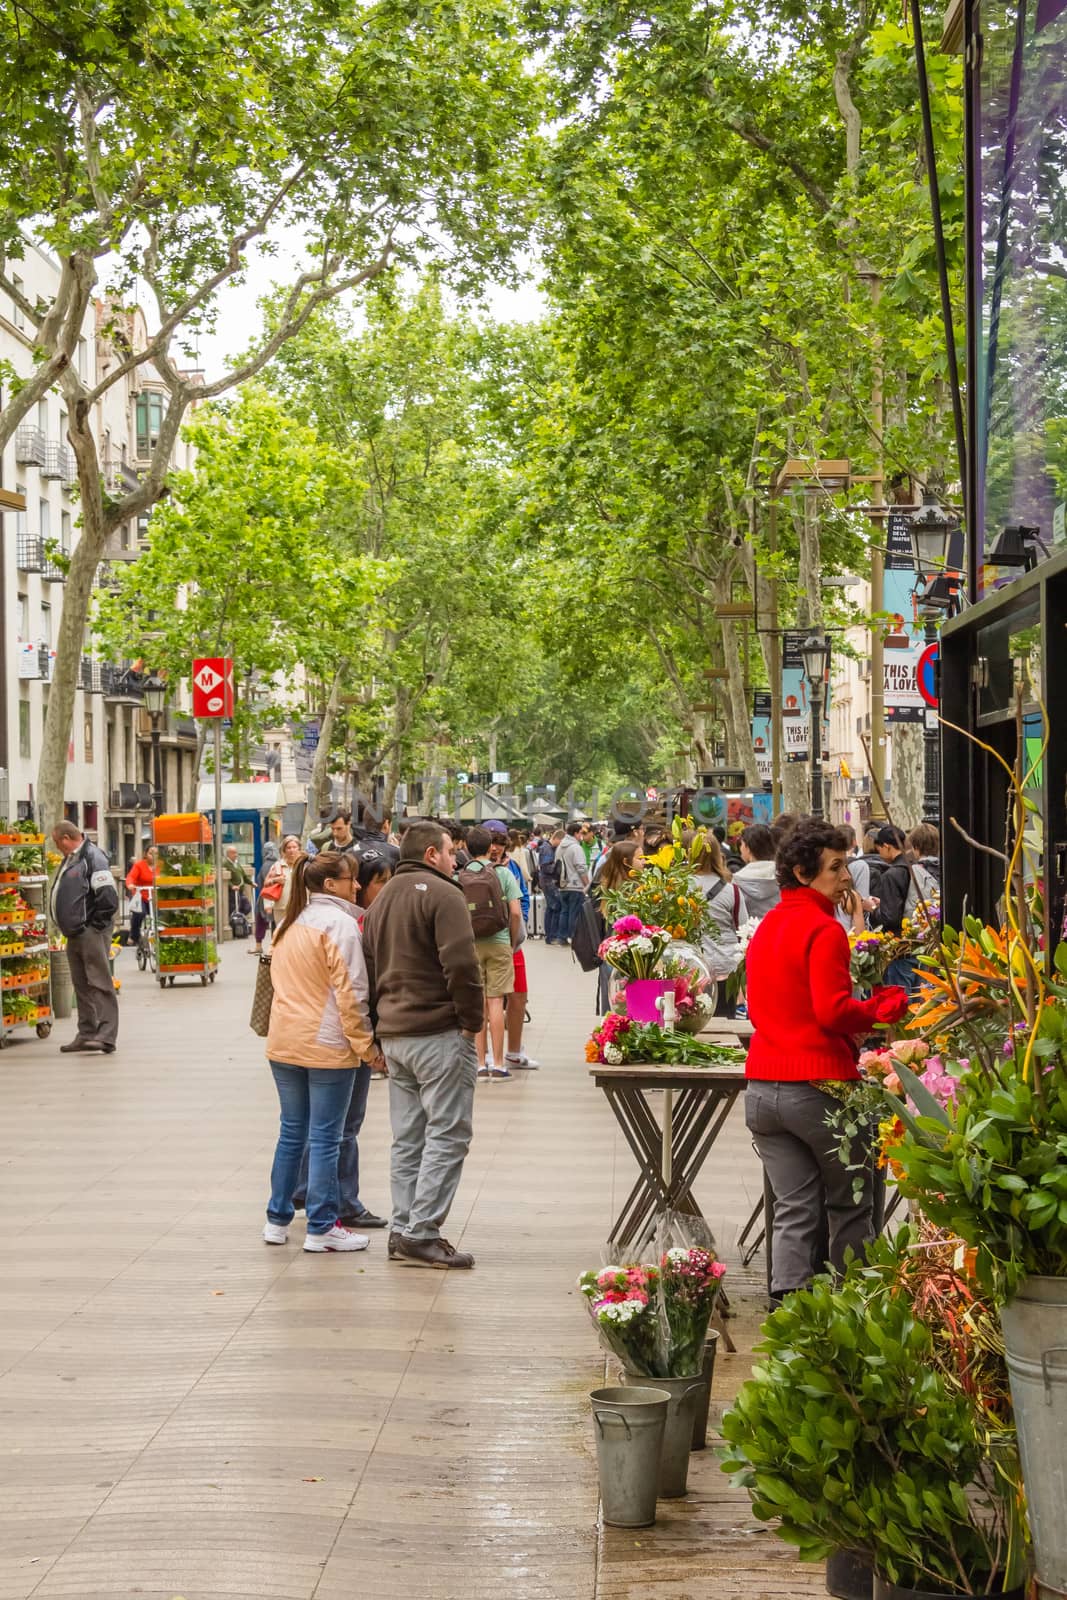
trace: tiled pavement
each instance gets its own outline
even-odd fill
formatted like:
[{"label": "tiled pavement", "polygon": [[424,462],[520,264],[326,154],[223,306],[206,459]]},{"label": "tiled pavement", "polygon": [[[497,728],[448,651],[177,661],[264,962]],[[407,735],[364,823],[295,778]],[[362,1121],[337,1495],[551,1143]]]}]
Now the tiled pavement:
[{"label": "tiled pavement", "polygon": [[[541,1072],[478,1088],[475,1140],[448,1233],[477,1254],[476,1272],[455,1276],[390,1268],[381,1233],[361,1256],[305,1256],[298,1225],[285,1249],[268,1249],[258,1239],[277,1110],[261,1044],[247,1029],[253,962],[229,946],[216,987],[158,990],[124,951],[121,1048],[112,1058],[59,1056],[73,1024],[59,1024],[50,1041],[23,1040],[0,1054],[0,1600],[131,1600],[135,1596],[212,1600],[497,1600],[601,1600],[811,1595],[821,1586],[753,1525],[745,1499],[731,1492],[710,1455],[694,1459],[693,1493],[642,1535],[599,1534],[587,1395],[605,1369],[573,1285],[579,1269],[595,1260],[618,1198],[632,1180],[632,1160],[580,1058],[593,995],[566,952],[528,946],[534,1020],[528,1040]],[[726,1248],[754,1198],[757,1171],[736,1113],[700,1197]],[[374,1084],[362,1143],[365,1201],[388,1206],[386,1086]],[[730,1386],[746,1365],[743,1355],[721,1364],[718,1386]]]}]

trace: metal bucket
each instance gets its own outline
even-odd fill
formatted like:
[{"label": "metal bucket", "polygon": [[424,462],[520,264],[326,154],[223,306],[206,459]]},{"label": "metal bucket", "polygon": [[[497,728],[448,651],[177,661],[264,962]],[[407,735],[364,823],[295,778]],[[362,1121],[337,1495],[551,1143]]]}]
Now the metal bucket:
[{"label": "metal bucket", "polygon": [[58,1019],[70,1018],[73,1010],[74,994],[69,965],[69,959],[65,950],[52,950],[50,954],[50,967],[52,1006],[54,1016]]},{"label": "metal bucket", "polygon": [[698,1400],[694,1417],[691,1449],[695,1451],[705,1449],[710,1396],[713,1379],[715,1360],[719,1335],[718,1331],[709,1331],[704,1349],[702,1376],[705,1386],[704,1392]]},{"label": "metal bucket", "polygon": [[659,1378],[649,1380],[624,1373],[623,1380],[628,1386],[650,1382],[669,1393],[670,1399],[661,1455],[658,1498],[677,1498],[687,1493],[687,1479],[695,1416],[701,1394],[707,1391],[703,1377]]},{"label": "metal bucket", "polygon": [[609,1526],[642,1527],[654,1524],[660,1461],[670,1396],[664,1389],[634,1386],[603,1388],[590,1394],[594,1423],[603,1518]]},{"label": "metal bucket", "polygon": [[[895,1585],[875,1575],[873,1586],[873,1600],[943,1600],[944,1591],[913,1590]],[[1024,1600],[1026,1589],[1025,1584],[1007,1591],[1002,1588],[986,1591],[982,1594],[974,1596],[971,1600]]]},{"label": "metal bucket", "polygon": [[826,1591],[837,1600],[872,1600],[874,1580],[874,1570],[870,1560],[849,1550],[837,1549],[826,1559]]},{"label": "metal bucket", "polygon": [[1034,1276],[1024,1279],[1014,1299],[1000,1310],[1038,1583],[1056,1594],[1067,1594],[1067,1451],[1063,1448],[1067,1432],[1067,1278]]}]

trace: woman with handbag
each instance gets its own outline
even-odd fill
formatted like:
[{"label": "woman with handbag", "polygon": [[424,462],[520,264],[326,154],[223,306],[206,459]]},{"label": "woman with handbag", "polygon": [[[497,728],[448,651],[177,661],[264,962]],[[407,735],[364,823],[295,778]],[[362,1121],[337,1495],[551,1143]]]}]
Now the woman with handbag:
[{"label": "woman with handbag", "polygon": [[375,1064],[380,1054],[373,1039],[367,1011],[368,984],[358,924],[358,862],[353,856],[323,851],[311,860],[301,852],[293,867],[289,904],[275,936],[271,958],[272,1000],[267,1052],[280,1101],[280,1130],[271,1173],[271,1191],[263,1237],[272,1246],[287,1242],[305,1144],[308,1148],[306,1252],[356,1251],[367,1247],[368,1237],[342,1226],[338,1161],[358,1068]]}]

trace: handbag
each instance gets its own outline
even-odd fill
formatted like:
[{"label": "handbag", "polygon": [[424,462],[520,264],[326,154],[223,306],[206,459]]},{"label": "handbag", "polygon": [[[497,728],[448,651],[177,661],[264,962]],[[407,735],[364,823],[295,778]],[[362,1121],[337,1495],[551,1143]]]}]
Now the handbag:
[{"label": "handbag", "polygon": [[273,988],[271,974],[271,959],[269,955],[261,955],[257,964],[256,979],[249,1025],[252,1031],[260,1037],[266,1037],[269,1031],[273,994]]},{"label": "handbag", "polygon": [[282,895],[284,884],[280,881],[275,881],[264,885],[260,892],[260,898],[265,901],[274,902],[278,901]]}]

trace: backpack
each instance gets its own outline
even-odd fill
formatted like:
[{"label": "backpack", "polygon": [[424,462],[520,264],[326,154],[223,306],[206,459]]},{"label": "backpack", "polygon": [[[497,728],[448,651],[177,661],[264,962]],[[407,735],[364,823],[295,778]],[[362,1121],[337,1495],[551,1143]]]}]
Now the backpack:
[{"label": "backpack", "polygon": [[927,903],[940,901],[940,885],[926,866],[917,861],[910,862],[911,876],[904,908],[904,916],[911,917],[919,903],[920,895]]},{"label": "backpack", "polygon": [[509,923],[509,914],[495,868],[484,865],[476,870],[468,866],[459,872],[457,881],[467,905],[475,938],[480,939],[490,937],[505,930]]},{"label": "backpack", "polygon": [[600,916],[596,904],[586,895],[581,903],[571,941],[572,956],[577,960],[583,971],[590,972],[598,969],[600,965],[599,948],[603,935]]}]

